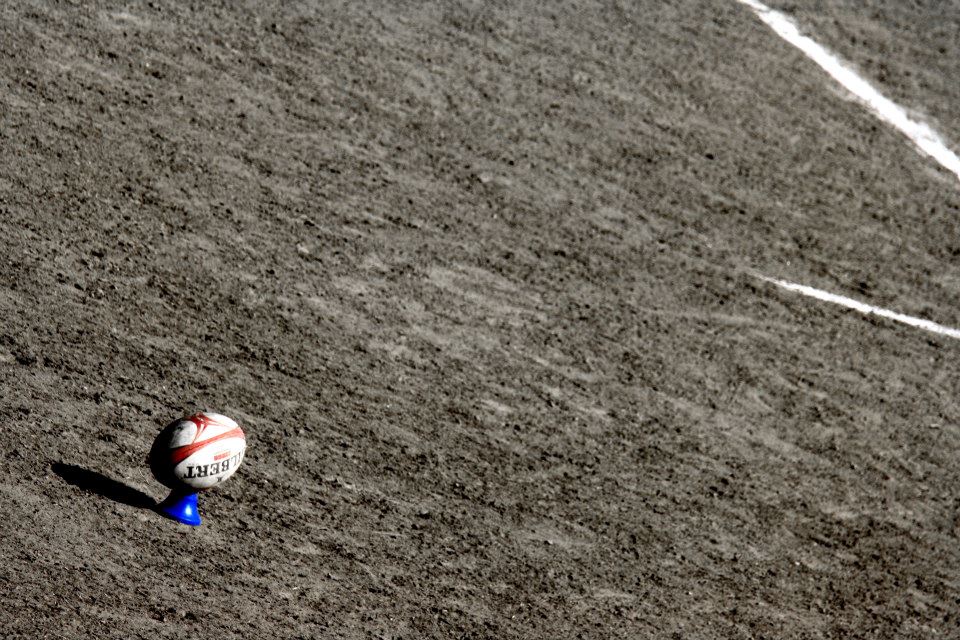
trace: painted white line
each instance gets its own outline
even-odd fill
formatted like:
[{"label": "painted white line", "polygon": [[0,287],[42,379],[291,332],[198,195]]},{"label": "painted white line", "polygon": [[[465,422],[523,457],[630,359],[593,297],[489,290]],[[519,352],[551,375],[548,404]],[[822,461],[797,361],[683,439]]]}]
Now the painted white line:
[{"label": "painted white line", "polygon": [[787,16],[768,7],[757,0],[736,0],[752,8],[756,15],[785,40],[799,49],[820,66],[837,81],[865,103],[880,119],[892,125],[906,135],[920,150],[934,159],[960,179],[960,158],[948,148],[942,139],[928,124],[911,118],[903,108],[881,94],[868,82],[854,72],[838,57],[810,38],[801,34],[796,24]]},{"label": "painted white line", "polygon": [[960,330],[935,323],[931,321],[902,314],[857,301],[853,299],[814,288],[767,277],[759,276],[763,280],[790,291],[828,302],[847,307],[868,315],[872,314],[915,327],[957,339],[960,339]]}]

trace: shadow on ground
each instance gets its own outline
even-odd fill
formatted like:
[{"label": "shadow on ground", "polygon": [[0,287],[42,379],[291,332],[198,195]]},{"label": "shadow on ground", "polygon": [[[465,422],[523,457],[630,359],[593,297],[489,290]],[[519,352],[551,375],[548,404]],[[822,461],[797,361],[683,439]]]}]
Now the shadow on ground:
[{"label": "shadow on ground", "polygon": [[51,467],[52,471],[68,483],[81,489],[101,496],[122,504],[144,509],[154,509],[157,503],[154,499],[141,491],[104,475],[75,465],[60,463],[54,463]]}]

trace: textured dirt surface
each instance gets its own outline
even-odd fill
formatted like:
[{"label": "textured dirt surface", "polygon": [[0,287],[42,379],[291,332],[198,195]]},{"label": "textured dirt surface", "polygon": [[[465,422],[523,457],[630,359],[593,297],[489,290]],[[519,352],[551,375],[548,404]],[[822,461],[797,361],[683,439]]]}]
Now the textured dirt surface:
[{"label": "textured dirt surface", "polygon": [[[736,2],[538,3],[7,3],[0,7],[0,476],[0,636],[14,638],[928,638],[960,635],[960,412],[958,342],[779,291],[757,275],[806,283],[949,325],[960,326],[960,190],[952,177],[879,122]],[[928,4],[871,3],[872,12],[781,3],[826,40],[869,72],[896,41],[884,87],[934,118],[948,139],[957,140],[956,14]],[[143,461],[154,436],[168,421],[200,408],[237,418],[250,439],[246,461],[234,479],[200,498],[205,524],[192,530],[150,510],[163,493]]]},{"label": "textured dirt surface", "polygon": [[849,0],[836,0],[829,3],[774,0],[768,4],[795,18],[806,32],[841,56],[892,99],[932,124],[941,132],[953,134],[951,139],[956,140],[960,131],[960,110],[956,98],[956,80],[960,75],[960,58],[954,53],[960,37],[960,23],[956,18],[960,5],[956,0],[947,2],[928,0],[907,3],[894,0],[875,0],[871,2],[856,2]]}]

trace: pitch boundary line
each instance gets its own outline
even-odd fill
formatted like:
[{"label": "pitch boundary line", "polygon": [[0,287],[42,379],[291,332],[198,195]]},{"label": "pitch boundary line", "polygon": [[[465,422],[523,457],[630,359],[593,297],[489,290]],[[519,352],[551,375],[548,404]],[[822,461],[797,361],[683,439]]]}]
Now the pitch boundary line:
[{"label": "pitch boundary line", "polygon": [[757,276],[761,279],[784,289],[823,301],[853,309],[867,315],[875,315],[911,326],[960,340],[960,329],[952,328],[927,320],[899,313],[871,305],[840,295],[831,293],[808,286],[793,283],[763,276]]},{"label": "pitch boundary line", "polygon": [[960,158],[947,147],[941,136],[926,123],[910,117],[905,109],[884,96],[866,80],[851,70],[848,64],[811,38],[801,34],[795,22],[784,14],[770,8],[757,0],[736,0],[752,9],[757,16],[787,42],[798,48],[838,82],[862,101],[879,118],[905,134],[918,148],[960,179]]}]

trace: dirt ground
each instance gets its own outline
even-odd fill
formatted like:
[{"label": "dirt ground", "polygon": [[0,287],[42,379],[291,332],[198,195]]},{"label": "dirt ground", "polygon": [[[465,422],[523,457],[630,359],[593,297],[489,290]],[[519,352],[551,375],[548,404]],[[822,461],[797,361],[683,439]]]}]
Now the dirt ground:
[{"label": "dirt ground", "polygon": [[[779,291],[759,275],[805,283],[951,326],[960,326],[960,188],[953,177],[843,93],[824,73],[735,1],[537,3],[63,2],[0,4],[0,586],[0,636],[7,638],[960,638],[960,342]],[[948,140],[960,141],[959,14],[942,3],[861,3],[778,3],[897,99],[933,120]],[[165,495],[144,462],[154,436],[169,420],[203,408],[233,416],[249,436],[246,462],[234,478],[200,498],[204,524],[196,530],[160,517],[151,507]]]}]

